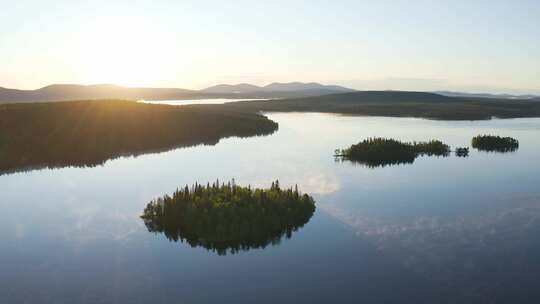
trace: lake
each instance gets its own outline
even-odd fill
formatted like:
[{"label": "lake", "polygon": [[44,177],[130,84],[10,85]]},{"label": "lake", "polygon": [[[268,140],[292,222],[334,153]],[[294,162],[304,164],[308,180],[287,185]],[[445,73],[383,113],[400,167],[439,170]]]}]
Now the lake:
[{"label": "lake", "polygon": [[222,104],[230,102],[246,101],[263,100],[268,100],[266,99],[259,99],[255,98],[251,99],[242,99],[220,98],[214,98],[212,99],[197,99],[175,100],[164,100],[150,101],[142,100],[139,102],[154,104],[180,105],[204,104]]},{"label": "lake", "polygon": [[[540,247],[540,135],[540,119],[515,119],[468,122],[440,121],[406,118],[359,117],[324,114],[267,114],[279,124],[279,131],[269,136],[242,139],[232,138],[221,140],[216,146],[198,146],[160,153],[116,159],[94,168],[43,169],[0,176],[0,303],[302,303],[510,303],[539,301]],[[187,184],[211,182],[219,178],[222,182],[234,178],[238,184],[267,187],[277,178],[283,186],[295,186],[314,197],[317,209],[308,223],[286,239],[262,248],[241,251],[235,254],[220,255],[201,247],[192,248],[186,243],[169,241],[164,235],[149,232],[139,217],[148,202]],[[472,137],[480,134],[511,136],[520,141],[520,149],[512,153],[490,153],[471,150],[469,157],[419,157],[411,164],[374,168],[333,160],[334,151],[373,136],[389,137],[407,141],[439,139],[453,146],[469,146]]]}]

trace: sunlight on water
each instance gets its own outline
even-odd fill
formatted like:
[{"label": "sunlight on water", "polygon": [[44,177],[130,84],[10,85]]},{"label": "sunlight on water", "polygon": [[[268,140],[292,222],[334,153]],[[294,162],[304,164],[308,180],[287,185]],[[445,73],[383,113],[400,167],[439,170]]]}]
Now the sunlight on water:
[{"label": "sunlight on water", "polygon": [[181,105],[202,104],[222,104],[230,102],[246,101],[263,100],[267,100],[265,99],[232,99],[220,98],[217,98],[213,99],[197,99],[175,100],[161,100],[151,101],[141,100],[138,102],[153,104]]}]

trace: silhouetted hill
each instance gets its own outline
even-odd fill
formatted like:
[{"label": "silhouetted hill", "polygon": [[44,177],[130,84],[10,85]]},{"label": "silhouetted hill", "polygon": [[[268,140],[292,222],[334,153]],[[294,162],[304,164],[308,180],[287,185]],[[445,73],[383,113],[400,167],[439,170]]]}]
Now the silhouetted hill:
[{"label": "silhouetted hill", "polygon": [[[328,105],[337,106],[343,106],[363,104],[399,103],[415,103],[420,102],[439,103],[454,102],[460,100],[455,98],[444,96],[438,94],[422,92],[394,91],[358,91],[346,93],[331,94],[320,96],[316,96],[288,99],[284,99],[273,102],[266,102],[260,101],[256,103],[258,105],[285,106],[283,105],[300,107],[309,106],[324,106]],[[240,102],[239,103],[245,104],[248,102]],[[249,104],[255,104],[251,101]]]},{"label": "silhouetted hill", "polygon": [[332,91],[336,93],[352,92],[356,90],[334,85],[324,85],[317,83],[312,82],[312,83],[293,82],[287,83],[279,83],[275,82],[264,87],[264,91],[284,92],[299,91],[313,91],[317,90],[326,91]]},{"label": "silhouetted hill", "polygon": [[470,120],[489,119],[493,117],[506,118],[529,117],[540,117],[540,100],[526,99],[466,98],[450,97],[432,93],[399,91],[360,91],[356,92],[311,97],[263,101],[250,101],[229,103],[222,106],[229,109],[234,107],[237,111],[264,112],[316,112],[376,116],[409,117],[418,117],[432,119],[463,120]]},{"label": "silhouetted hill", "polygon": [[319,95],[349,92],[353,92],[354,90],[340,86],[330,85],[324,85],[316,83],[289,82],[291,83],[272,83],[262,87],[249,84],[239,84],[235,85],[223,84],[214,86],[201,90],[202,92],[213,93],[242,94],[255,94],[260,96],[264,96],[287,97],[315,96]]},{"label": "silhouetted hill", "polygon": [[442,91],[436,91],[434,93],[446,96],[453,97],[465,97],[470,98],[468,97],[479,98],[485,98],[508,99],[536,99],[540,98],[540,96],[538,96],[530,94],[519,95],[507,94],[501,94],[479,93],[468,93],[464,92]]},{"label": "silhouetted hill", "polygon": [[51,101],[92,100],[102,99],[149,100],[171,100],[217,98],[233,98],[254,99],[263,98],[267,99],[278,98],[290,98],[322,95],[342,92],[349,89],[336,86],[326,86],[314,83],[308,84],[299,83],[281,84],[274,83],[266,87],[260,87],[248,84],[228,85],[218,85],[200,91],[175,88],[131,88],[105,84],[99,85],[56,84],[35,90],[20,90],[0,88],[0,103],[38,102]]},{"label": "silhouetted hill", "polygon": [[216,85],[202,90],[200,91],[211,93],[233,93],[237,94],[246,93],[251,93],[261,91],[263,90],[263,88],[255,85],[247,84],[243,83],[243,84],[232,85],[228,84],[224,84]]},{"label": "silhouetted hill", "polygon": [[105,84],[101,85],[91,85],[87,86],[83,85],[67,84],[55,84],[35,90],[22,90],[0,89],[0,103],[19,102],[67,101],[72,100],[109,99],[127,99],[131,100],[146,99],[154,99],[158,100],[171,99],[197,98],[201,95],[196,91],[183,89],[171,88],[130,88]]}]

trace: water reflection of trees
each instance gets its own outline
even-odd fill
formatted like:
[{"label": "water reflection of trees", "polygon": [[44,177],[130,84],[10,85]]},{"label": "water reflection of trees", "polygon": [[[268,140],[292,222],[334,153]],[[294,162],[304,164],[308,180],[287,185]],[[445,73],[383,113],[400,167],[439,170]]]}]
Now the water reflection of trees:
[{"label": "water reflection of trees", "polygon": [[222,255],[258,248],[279,244],[283,237],[290,238],[292,233],[305,225],[311,218],[315,210],[314,200],[308,195],[300,193],[297,188],[281,189],[277,180],[269,189],[253,189],[249,187],[241,187],[232,182],[220,185],[218,181],[205,186],[197,184],[178,190],[171,196],[167,195],[151,202],[147,205],[141,217],[150,232],[163,233],[171,241],[185,241],[193,247],[202,247]]},{"label": "water reflection of trees", "polygon": [[360,160],[352,158],[349,158],[341,156],[335,156],[335,161],[340,163],[347,162],[351,163],[355,165],[362,165],[366,167],[374,169],[374,168],[378,168],[390,166],[395,166],[402,165],[413,164],[417,156],[411,157],[402,157],[399,159],[394,159],[372,160]]},{"label": "water reflection of trees", "polygon": [[271,134],[278,128],[277,124],[262,115],[219,111],[211,107],[154,105],[127,101],[79,101],[71,102],[0,105],[0,174],[9,172],[48,167],[84,166],[94,166],[103,164],[106,160],[121,156],[129,156],[158,151],[164,151],[179,147],[203,144],[215,144],[222,138],[234,136],[245,137]]}]

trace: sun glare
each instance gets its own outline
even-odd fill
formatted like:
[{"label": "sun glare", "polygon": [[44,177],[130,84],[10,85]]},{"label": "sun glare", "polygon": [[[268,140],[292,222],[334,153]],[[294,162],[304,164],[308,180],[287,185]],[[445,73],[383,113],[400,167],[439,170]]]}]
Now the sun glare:
[{"label": "sun glare", "polygon": [[170,42],[162,32],[156,29],[148,22],[143,19],[133,18],[101,18],[84,30],[80,36],[78,56],[76,63],[76,72],[83,83],[109,83],[128,86],[152,86],[167,73],[166,69],[171,67],[167,62],[167,58],[172,58]]}]

